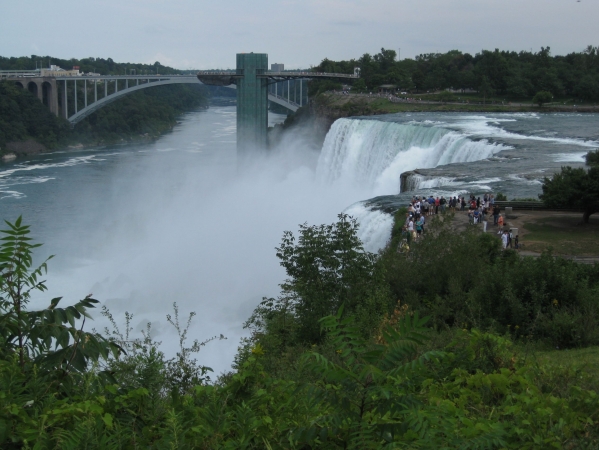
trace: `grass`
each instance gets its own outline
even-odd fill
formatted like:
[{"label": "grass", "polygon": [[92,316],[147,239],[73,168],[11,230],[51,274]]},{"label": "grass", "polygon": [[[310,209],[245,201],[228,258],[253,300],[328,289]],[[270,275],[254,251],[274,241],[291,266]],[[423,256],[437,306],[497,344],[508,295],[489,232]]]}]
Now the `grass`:
[{"label": "grass", "polygon": [[529,223],[523,224],[528,233],[522,238],[522,243],[525,244],[524,249],[528,251],[539,252],[552,248],[555,254],[578,256],[595,256],[599,255],[599,217],[591,216],[589,224],[583,225],[578,225],[581,220],[582,213],[579,217],[575,216],[568,216],[546,217]]},{"label": "grass", "polygon": [[[514,341],[513,352],[519,362],[538,369],[537,382],[544,390],[551,391],[556,395],[567,396],[571,385],[575,385],[585,389],[599,391],[599,346],[594,346],[577,349],[554,349],[549,345],[539,341],[526,342],[521,339]],[[459,330],[455,328],[439,331],[430,330],[424,334],[430,339],[424,346],[424,350],[443,350],[447,344],[454,340]]]},{"label": "grass", "polygon": [[[599,391],[599,347],[595,346],[579,349],[552,350],[550,351],[537,351],[528,356],[527,362],[536,363],[541,368],[557,383],[563,382],[577,385],[585,389],[590,389]],[[521,354],[525,354],[523,349]]]},{"label": "grass", "polygon": [[568,349],[562,350],[540,351],[535,353],[534,357],[539,364],[544,364],[561,365],[585,371],[594,374],[599,384],[599,347],[595,346],[579,349]]},{"label": "grass", "polygon": [[512,107],[495,104],[488,104],[484,105],[480,104],[454,103],[441,104],[437,103],[420,103],[416,102],[408,103],[393,103],[386,99],[377,99],[368,104],[373,110],[388,113],[407,112],[430,111],[465,112],[482,112],[480,111],[493,112],[520,111],[529,111],[530,107]]}]

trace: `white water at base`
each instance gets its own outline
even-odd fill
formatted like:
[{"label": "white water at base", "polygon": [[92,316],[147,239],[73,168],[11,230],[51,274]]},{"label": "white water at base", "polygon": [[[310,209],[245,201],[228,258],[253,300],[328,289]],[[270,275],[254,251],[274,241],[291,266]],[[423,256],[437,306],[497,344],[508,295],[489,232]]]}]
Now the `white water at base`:
[{"label": "white water at base", "polygon": [[361,119],[339,119],[332,126],[324,142],[317,169],[317,178],[333,183],[338,183],[365,188],[371,191],[372,196],[394,194],[399,192],[399,181],[401,173],[418,168],[430,168],[452,163],[476,161],[487,158],[510,147],[499,144],[491,143],[485,139],[473,140],[461,133],[436,126],[409,124]]},{"label": "white water at base", "polygon": [[365,250],[371,252],[376,252],[386,246],[390,236],[393,225],[393,216],[377,210],[373,210],[365,206],[363,202],[359,202],[345,209],[344,213],[348,214],[356,219],[360,225],[358,235],[363,244]]}]

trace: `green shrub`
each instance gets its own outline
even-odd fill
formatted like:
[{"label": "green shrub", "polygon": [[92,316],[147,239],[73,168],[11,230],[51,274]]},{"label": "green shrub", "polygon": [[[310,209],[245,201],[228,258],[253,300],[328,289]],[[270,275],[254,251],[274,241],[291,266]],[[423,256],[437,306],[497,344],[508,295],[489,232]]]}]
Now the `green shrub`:
[{"label": "green shrub", "polygon": [[[96,302],[89,297],[72,307],[58,308],[56,298],[45,311],[26,310],[30,290],[46,290],[40,278],[46,267],[32,268],[29,229],[18,221],[8,226],[0,252],[0,339],[0,444],[3,449],[248,449],[296,449],[473,448],[479,449],[596,448],[599,443],[599,396],[588,388],[590,378],[572,368],[537,364],[527,355],[522,356],[510,337],[522,339],[522,328],[561,342],[576,339],[589,343],[596,335],[596,299],[597,267],[583,267],[545,255],[536,262],[498,251],[496,241],[471,231],[462,236],[451,235],[443,220],[429,229],[429,237],[415,245],[410,255],[388,250],[378,258],[363,252],[355,236],[355,223],[342,216],[337,224],[324,227],[302,227],[297,244],[287,232],[279,251],[290,276],[282,288],[289,302],[265,301],[252,318],[255,334],[241,347],[235,371],[210,384],[206,369],[191,357],[204,343],[186,344],[191,318],[181,322],[177,306],[167,319],[178,331],[180,347],[177,356],[168,360],[150,336],[150,324],[140,340],[130,336],[132,315],[126,314],[123,330],[106,309],[104,313],[113,324],[104,337],[83,331],[81,323]],[[296,302],[326,298],[325,293],[343,305],[332,315],[317,318],[321,331],[315,344],[299,339],[300,321],[326,312],[320,305],[312,305],[313,311],[294,307]],[[389,297],[378,283],[399,283],[404,277],[412,283],[405,286],[405,298],[389,316]],[[478,321],[490,328],[500,326],[506,318],[522,318],[522,327],[508,326],[502,335],[473,327]],[[420,311],[432,310],[442,334],[431,343],[427,336],[435,336]],[[320,278],[330,284],[315,291],[303,285]],[[429,270],[439,270],[439,279],[421,279]],[[499,289],[488,299],[489,282]],[[443,264],[455,260],[454,265],[443,273]],[[368,273],[377,283],[364,285]],[[376,270],[383,270],[380,280],[371,276]],[[363,295],[367,288],[380,294]]]}]

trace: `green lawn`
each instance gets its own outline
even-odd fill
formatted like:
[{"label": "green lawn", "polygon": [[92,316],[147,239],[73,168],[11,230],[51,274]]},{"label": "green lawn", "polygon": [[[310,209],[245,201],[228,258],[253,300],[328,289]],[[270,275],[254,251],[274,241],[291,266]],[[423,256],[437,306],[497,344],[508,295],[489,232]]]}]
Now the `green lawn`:
[{"label": "green lawn", "polygon": [[582,256],[599,256],[599,217],[595,216],[591,216],[590,223],[585,225],[580,225],[582,214],[578,217],[576,216],[562,217],[549,217],[525,224],[524,227],[528,232],[522,239],[524,246],[524,250],[530,251],[541,252],[552,247],[555,254]]},{"label": "green lawn", "polygon": [[408,103],[395,103],[385,99],[377,99],[369,103],[371,109],[383,111],[387,113],[425,111],[442,111],[475,112],[487,111],[488,112],[524,111],[528,111],[532,108],[520,107],[513,107],[489,104],[484,105],[480,104],[454,103],[441,104],[437,103],[420,103],[416,102]]}]

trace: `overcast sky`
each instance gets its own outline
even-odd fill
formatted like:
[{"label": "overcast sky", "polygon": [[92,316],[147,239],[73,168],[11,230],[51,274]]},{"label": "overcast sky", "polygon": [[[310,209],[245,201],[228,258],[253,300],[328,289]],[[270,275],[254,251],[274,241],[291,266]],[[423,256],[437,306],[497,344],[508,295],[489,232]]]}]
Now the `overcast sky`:
[{"label": "overcast sky", "polygon": [[234,68],[236,52],[268,52],[270,63],[281,62],[288,68],[305,68],[317,64],[326,57],[335,60],[357,58],[364,53],[377,53],[381,47],[401,50],[401,59],[422,53],[441,52],[457,49],[474,54],[482,49],[539,50],[541,46],[550,46],[554,55],[583,50],[587,45],[599,45],[599,0],[264,0],[0,0],[0,56],[49,55],[63,58],[110,57],[119,62],[161,63],[183,69]]}]

